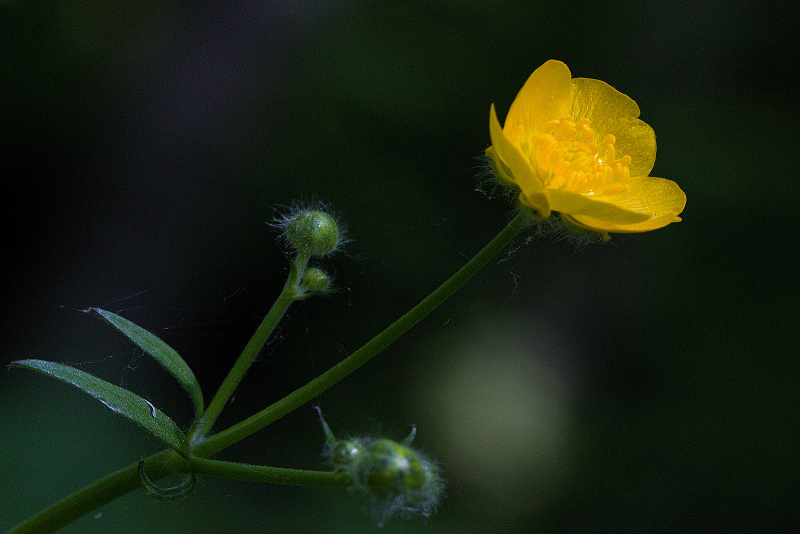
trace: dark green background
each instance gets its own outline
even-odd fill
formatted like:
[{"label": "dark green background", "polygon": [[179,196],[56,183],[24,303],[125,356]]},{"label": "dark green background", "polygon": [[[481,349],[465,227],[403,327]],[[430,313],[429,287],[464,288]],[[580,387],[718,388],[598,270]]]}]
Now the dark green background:
[{"label": "dark green background", "polygon": [[[219,425],[244,418],[328,368],[426,295],[504,227],[513,206],[480,178],[492,101],[502,117],[529,73],[549,58],[566,61],[574,75],[602,79],[635,99],[658,136],[659,153],[653,174],[676,180],[689,197],[682,222],[652,233],[618,236],[609,244],[582,248],[541,238],[519,240],[457,295],[371,363],[317,399],[338,434],[382,432],[399,439],[416,422],[419,445],[442,462],[449,495],[431,520],[392,521],[384,532],[505,532],[788,531],[798,524],[798,202],[797,13],[765,7],[763,2],[418,2],[292,1],[175,3],[76,1],[0,2],[0,168],[5,219],[1,364],[27,357],[69,362],[144,395],[185,426],[190,422],[188,403],[175,383],[110,328],[78,310],[97,305],[119,313],[160,335],[190,361],[209,398],[284,282],[286,262],[268,221],[292,201],[322,199],[341,215],[352,241],[324,264],[349,292],[294,307],[280,335],[251,370]],[[0,370],[0,531],[96,478],[159,449],[156,442],[82,393],[35,374]],[[358,498],[345,492],[203,479],[190,499],[164,505],[137,491],[69,527],[64,532],[374,532]],[[312,409],[304,407],[219,456],[286,467],[320,468],[323,437]]]}]

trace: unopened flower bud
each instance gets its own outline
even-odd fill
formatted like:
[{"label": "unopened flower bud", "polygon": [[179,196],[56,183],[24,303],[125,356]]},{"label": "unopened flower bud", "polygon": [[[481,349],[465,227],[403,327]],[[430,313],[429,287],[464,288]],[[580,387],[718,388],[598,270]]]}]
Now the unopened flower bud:
[{"label": "unopened flower bud", "polygon": [[337,440],[317,408],[318,413],[327,439],[325,453],[331,466],[338,471],[343,471],[349,475],[355,486],[369,495],[373,514],[380,527],[397,512],[403,515],[420,514],[426,517],[433,512],[443,492],[444,484],[437,464],[410,446],[417,430],[413,428],[411,434],[400,443],[389,439],[365,437]]},{"label": "unopened flower bud", "polygon": [[338,247],[340,239],[339,229],[335,220],[330,214],[316,210],[303,210],[293,215],[285,221],[284,235],[293,248],[300,254],[311,256],[323,256],[332,252]]},{"label": "unopened flower bud", "polygon": [[305,271],[301,283],[301,287],[307,291],[312,293],[324,291],[330,286],[330,278],[325,272],[318,268],[314,268],[310,268]]},{"label": "unopened flower bud", "polygon": [[381,498],[395,499],[399,495],[412,495],[423,487],[427,480],[429,472],[423,466],[423,461],[419,455],[410,448],[388,439],[378,439],[368,445],[368,453],[358,465],[357,474],[359,480],[369,492]]}]

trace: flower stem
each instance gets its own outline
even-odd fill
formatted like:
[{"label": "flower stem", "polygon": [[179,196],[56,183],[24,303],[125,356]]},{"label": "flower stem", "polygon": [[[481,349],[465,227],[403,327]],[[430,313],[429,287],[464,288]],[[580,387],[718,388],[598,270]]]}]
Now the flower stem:
[{"label": "flower stem", "polygon": [[[141,487],[138,463],[133,463],[108,475],[77,491],[15,526],[6,534],[43,534],[57,531],[99,507]],[[154,481],[178,470],[177,461],[186,463],[171,448],[151,456],[145,460],[149,477]]]},{"label": "flower stem", "polygon": [[[350,485],[351,481],[342,473],[296,470],[224,462],[205,458],[241,440],[302,405],[340,381],[381,351],[443,302],[470,279],[516,236],[526,223],[527,217],[520,213],[485,247],[448,280],[416,306],[359,349],[321,376],[253,416],[211,437],[203,438],[211,428],[248,368],[292,302],[302,297],[297,287],[309,259],[299,258],[293,262],[289,277],[280,295],[209,405],[202,419],[191,429],[190,442],[193,446],[190,462],[196,474],[228,478],[285,484],[342,487]],[[141,487],[137,461],[75,492],[12,528],[7,534],[45,534],[57,531],[99,507]],[[186,468],[184,459],[169,449],[148,457],[145,461],[148,477],[154,481]]]},{"label": "flower stem", "polygon": [[279,296],[263,320],[228,374],[199,421],[196,422],[188,437],[190,443],[196,442],[208,433],[255,358],[260,352],[278,323],[290,306],[298,297],[298,285],[305,269],[309,258],[300,256],[295,260],[291,260],[291,268],[290,273]]},{"label": "flower stem", "polygon": [[343,472],[319,471],[290,469],[247,464],[194,457],[191,461],[192,468],[197,475],[203,475],[221,478],[269,483],[287,485],[299,485],[323,487],[348,487],[354,482]]},{"label": "flower stem", "polygon": [[513,239],[526,224],[527,216],[520,213],[488,244],[457,272],[421,302],[364,345],[335,366],[312,381],[261,411],[233,426],[198,443],[192,452],[197,456],[206,457],[219,451],[241,440],[268,425],[312,399],[343,379],[380,352],[437,307],[470,279]]}]

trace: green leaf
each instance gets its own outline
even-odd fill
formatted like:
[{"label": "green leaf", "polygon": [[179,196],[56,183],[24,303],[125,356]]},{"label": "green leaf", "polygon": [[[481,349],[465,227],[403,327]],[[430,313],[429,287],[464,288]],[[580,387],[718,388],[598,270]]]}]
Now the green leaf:
[{"label": "green leaf", "polygon": [[178,353],[163,341],[151,333],[128,320],[111,312],[96,308],[89,308],[89,312],[99,316],[111,324],[162,365],[167,371],[173,375],[187,392],[195,406],[195,418],[198,419],[202,416],[204,409],[203,395],[199,384],[195,376],[187,364]]},{"label": "green leaf", "polygon": [[13,362],[8,367],[19,367],[34,370],[63,381],[80,389],[89,394],[115,412],[124,416],[141,426],[184,457],[189,459],[189,449],[187,440],[184,434],[171,419],[146,400],[131,392],[78,369],[57,363],[31,359]]}]

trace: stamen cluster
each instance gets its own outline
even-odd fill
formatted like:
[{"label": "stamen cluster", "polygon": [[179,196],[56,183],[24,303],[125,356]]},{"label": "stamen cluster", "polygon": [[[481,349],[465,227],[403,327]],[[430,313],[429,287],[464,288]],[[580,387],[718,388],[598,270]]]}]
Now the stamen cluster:
[{"label": "stamen cluster", "polygon": [[627,191],[630,174],[628,167],[631,162],[630,156],[616,157],[615,136],[609,134],[605,137],[601,152],[590,119],[583,118],[573,121],[568,117],[549,121],[542,126],[541,130],[533,132],[529,141],[520,144],[523,152],[527,153],[544,186],[553,189],[561,188],[585,194],[617,193]]}]

